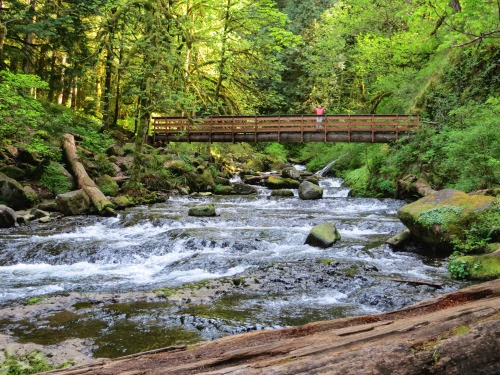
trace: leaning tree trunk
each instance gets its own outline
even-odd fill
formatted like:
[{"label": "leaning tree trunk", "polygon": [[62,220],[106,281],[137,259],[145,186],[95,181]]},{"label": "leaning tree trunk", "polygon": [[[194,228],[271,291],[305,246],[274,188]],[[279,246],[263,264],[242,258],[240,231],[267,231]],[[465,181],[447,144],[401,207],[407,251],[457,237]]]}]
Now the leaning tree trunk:
[{"label": "leaning tree trunk", "polygon": [[80,159],[76,151],[76,144],[73,135],[69,134],[65,134],[63,137],[63,148],[69,163],[77,180],[78,186],[86,192],[95,207],[101,215],[106,216],[115,215],[114,206],[104,195],[94,182],[88,175],[84,167],[80,161]]}]

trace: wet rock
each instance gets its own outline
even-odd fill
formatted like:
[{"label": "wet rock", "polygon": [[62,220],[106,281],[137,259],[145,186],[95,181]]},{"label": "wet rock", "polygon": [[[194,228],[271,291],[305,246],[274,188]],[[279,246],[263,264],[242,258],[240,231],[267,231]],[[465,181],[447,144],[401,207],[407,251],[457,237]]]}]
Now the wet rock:
[{"label": "wet rock", "polygon": [[283,189],[294,188],[298,188],[300,184],[298,181],[289,178],[285,178],[276,176],[272,176],[268,178],[266,182],[266,186],[270,189]]},{"label": "wet rock", "polygon": [[119,196],[111,199],[112,203],[116,206],[117,209],[124,209],[126,208],[134,205],[134,202],[132,197],[125,195],[121,195]]},{"label": "wet rock", "polygon": [[308,177],[304,180],[310,182],[316,185],[319,185],[319,177],[315,175],[313,175]]},{"label": "wet rock", "polygon": [[213,204],[201,204],[203,205],[198,205],[190,208],[188,212],[189,216],[202,217],[212,217],[216,216],[216,213],[215,208]]},{"label": "wet rock", "polygon": [[15,166],[5,166],[0,168],[0,173],[2,173],[9,177],[17,180],[25,177],[25,172],[21,169]]},{"label": "wet rock", "polygon": [[9,177],[2,173],[0,173],[0,200],[6,203],[7,205],[15,210],[24,209],[33,206],[33,201],[28,195],[21,184],[15,180]]},{"label": "wet rock", "polygon": [[242,183],[238,183],[233,185],[233,188],[236,194],[242,195],[246,195],[257,194],[257,189],[254,187],[250,185]]},{"label": "wet rock", "polygon": [[278,190],[274,190],[271,192],[271,196],[276,197],[294,197],[294,192],[290,190],[282,189],[276,189]]},{"label": "wet rock", "polygon": [[290,178],[296,180],[300,180],[301,178],[300,172],[294,167],[287,167],[282,170],[281,174],[283,178]]},{"label": "wet rock", "polygon": [[232,186],[216,185],[214,193],[217,195],[232,195],[236,194],[236,193]]},{"label": "wet rock", "polygon": [[411,237],[411,232],[407,229],[402,232],[390,238],[385,242],[394,248],[400,248],[405,245],[409,241]]},{"label": "wet rock", "polygon": [[323,196],[323,189],[319,186],[312,183],[308,181],[305,181],[300,184],[299,189],[299,195],[300,199],[306,200],[310,200],[321,199]]},{"label": "wet rock", "polygon": [[53,212],[58,212],[58,207],[57,203],[55,199],[51,199],[53,200],[45,200],[38,204],[37,208],[44,211]]},{"label": "wet rock", "polygon": [[4,205],[0,205],[0,228],[9,228],[15,226],[17,222],[17,216],[14,210],[11,208]]},{"label": "wet rock", "polygon": [[85,212],[90,208],[90,199],[86,193],[82,190],[76,190],[68,193],[60,194],[56,197],[56,201],[58,206],[58,210],[68,216],[80,215]]},{"label": "wet rock", "polygon": [[113,197],[117,195],[119,190],[119,187],[116,181],[111,176],[107,175],[103,175],[97,179],[97,185],[104,195]]},{"label": "wet rock", "polygon": [[496,201],[496,198],[492,197],[477,195],[473,196],[457,190],[447,189],[432,193],[414,202],[399,209],[398,213],[398,217],[410,231],[413,237],[435,249],[445,252],[451,250],[453,246],[452,241],[455,236],[461,238],[468,227],[478,213],[490,209]]},{"label": "wet rock", "polygon": [[50,217],[50,214],[47,212],[40,209],[34,208],[30,211],[30,215],[32,215],[34,219],[41,219],[45,217]]},{"label": "wet rock", "polygon": [[330,247],[336,242],[342,238],[335,225],[336,224],[328,223],[323,223],[312,228],[305,242],[307,244],[315,247],[326,248]]}]

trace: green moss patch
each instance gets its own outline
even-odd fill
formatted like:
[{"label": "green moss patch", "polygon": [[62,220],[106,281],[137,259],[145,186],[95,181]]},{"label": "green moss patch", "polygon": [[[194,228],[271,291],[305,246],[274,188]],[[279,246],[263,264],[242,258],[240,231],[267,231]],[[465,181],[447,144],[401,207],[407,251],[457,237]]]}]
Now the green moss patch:
[{"label": "green moss patch", "polygon": [[453,277],[458,279],[481,280],[492,280],[500,277],[500,254],[487,254],[489,255],[471,256],[465,256],[459,257],[451,261],[449,266],[449,270]]}]

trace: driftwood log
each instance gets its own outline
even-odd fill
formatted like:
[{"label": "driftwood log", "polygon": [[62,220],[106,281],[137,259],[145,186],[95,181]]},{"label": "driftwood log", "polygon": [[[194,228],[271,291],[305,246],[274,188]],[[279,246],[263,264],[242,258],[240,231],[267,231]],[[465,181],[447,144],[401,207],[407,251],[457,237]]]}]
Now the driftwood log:
[{"label": "driftwood log", "polygon": [[87,194],[100,215],[107,216],[115,216],[114,206],[106,197],[97,186],[94,181],[90,178],[81,162],[76,150],[77,150],[75,142],[74,136],[70,134],[65,134],[63,137],[63,147],[67,159],[76,178],[78,186]]},{"label": "driftwood log", "polygon": [[429,184],[425,181],[421,179],[410,175],[398,180],[397,185],[396,194],[398,198],[402,199],[413,198],[416,196],[420,197],[424,197],[435,192],[437,190],[432,189]]},{"label": "driftwood log", "polygon": [[190,374],[341,374],[403,374],[407,375],[428,374],[500,374],[499,348],[500,340],[500,279],[424,301],[399,311],[308,324],[303,326],[271,331],[262,331],[223,338],[209,343],[187,347],[175,347],[112,360],[99,360],[94,364],[54,371],[55,374],[75,375],[116,374],[167,374],[171,375]]}]

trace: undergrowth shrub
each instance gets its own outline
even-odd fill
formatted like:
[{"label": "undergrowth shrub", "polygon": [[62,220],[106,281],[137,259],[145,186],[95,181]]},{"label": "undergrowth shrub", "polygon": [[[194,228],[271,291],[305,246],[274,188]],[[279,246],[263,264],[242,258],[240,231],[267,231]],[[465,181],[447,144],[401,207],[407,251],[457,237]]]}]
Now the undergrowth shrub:
[{"label": "undergrowth shrub", "polygon": [[42,175],[40,179],[40,184],[44,187],[50,190],[54,195],[65,193],[71,190],[73,186],[68,180],[63,171],[63,167],[59,164],[55,163],[51,163],[46,166]]}]

